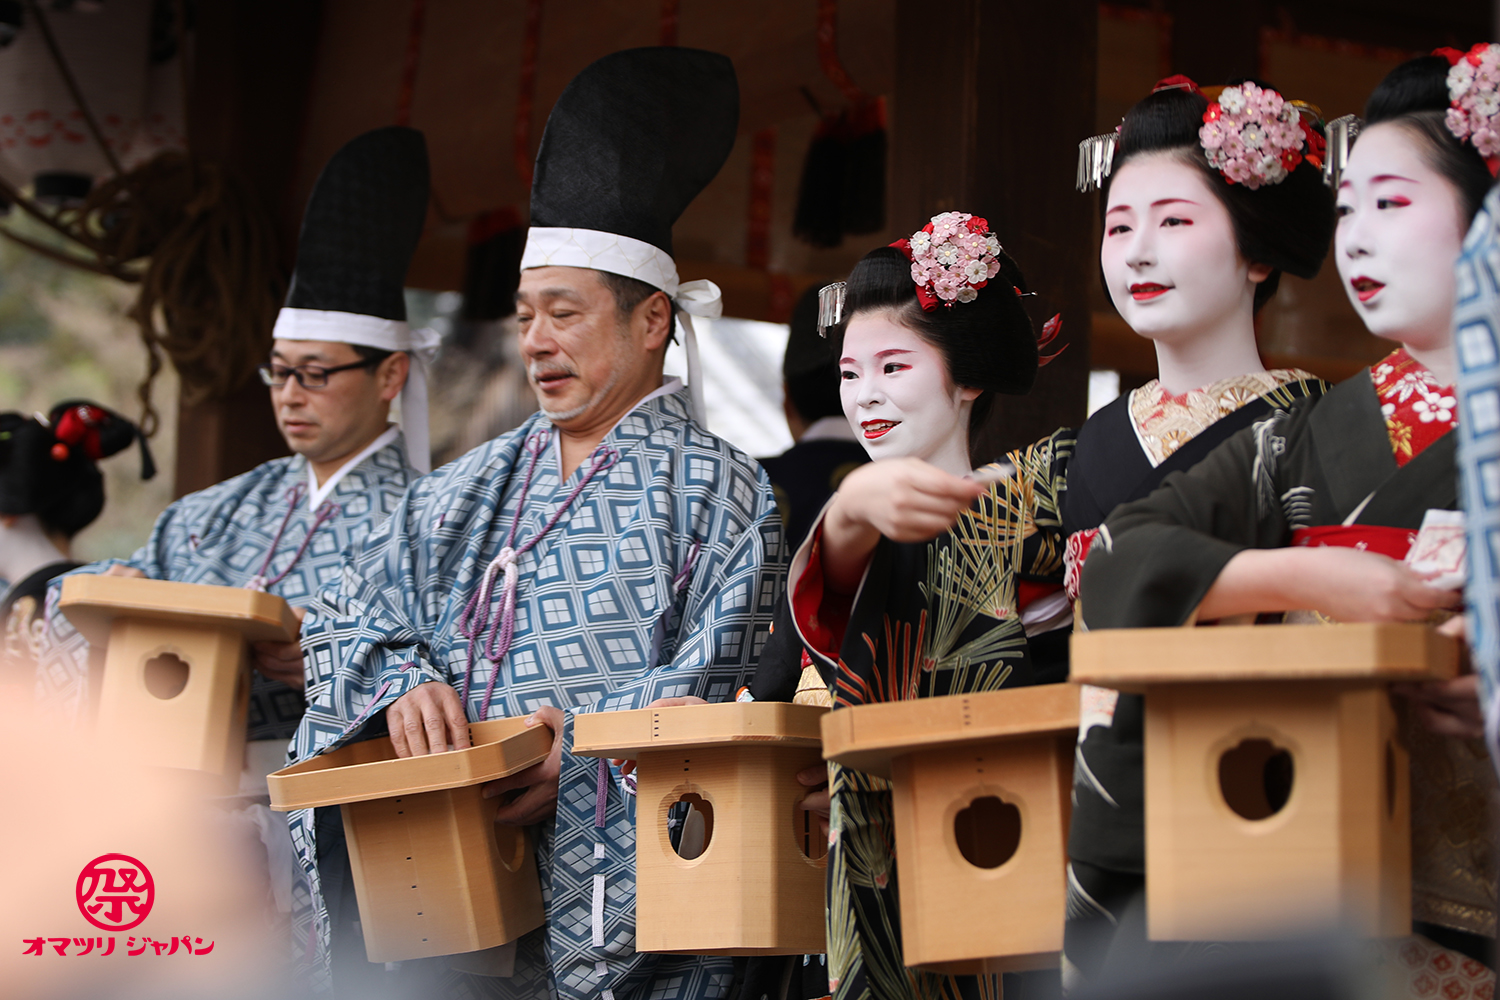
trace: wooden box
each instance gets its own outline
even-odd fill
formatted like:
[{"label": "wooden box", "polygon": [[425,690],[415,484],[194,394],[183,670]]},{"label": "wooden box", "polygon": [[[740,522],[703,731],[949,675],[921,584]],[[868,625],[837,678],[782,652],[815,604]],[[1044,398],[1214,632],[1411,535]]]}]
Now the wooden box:
[{"label": "wooden box", "polygon": [[[637,822],[636,951],[725,955],[815,954],[825,951],[825,842],[811,815],[798,806],[809,790],[797,781],[797,772],[822,763],[818,725],[827,708],[767,702],[711,704],[576,715],[574,722],[574,754],[637,760]],[[701,855],[684,859],[672,846],[667,827],[669,809],[684,799],[703,815],[705,840]]]},{"label": "wooden box", "polygon": [[235,784],[242,769],[250,680],[249,644],[258,641],[292,642],[300,627],[287,602],[277,596],[245,589],[101,575],[74,575],[63,580],[59,609],[95,648],[107,649],[97,703],[97,725],[103,739],[146,764],[207,772]]},{"label": "wooden box", "polygon": [[856,769],[892,779],[903,949],[906,965],[953,974],[993,973],[1057,967],[1066,912],[1066,840],[1070,814],[1072,767],[1079,712],[1079,690],[1066,683],[857,706],[830,712],[823,721],[824,757]]},{"label": "wooden box", "polygon": [[523,828],[497,825],[493,820],[500,801],[482,798],[482,784],[520,771],[546,758],[554,735],[546,726],[526,727],[521,717],[470,724],[472,748],[398,759],[390,740],[384,737],[349,745],[268,775],[271,807],[279,812],[340,804],[349,851],[367,958],[376,963],[480,951],[506,944],[542,924],[545,918],[535,858]]},{"label": "wooden box", "polygon": [[1398,936],[1410,933],[1411,880],[1408,754],[1401,742],[1385,682],[1447,678],[1457,673],[1458,643],[1421,624],[1390,623],[1107,630],[1076,634],[1072,641],[1072,680],[1144,694],[1147,900],[1148,932],[1155,940],[1246,940],[1341,928],[1369,936]]}]

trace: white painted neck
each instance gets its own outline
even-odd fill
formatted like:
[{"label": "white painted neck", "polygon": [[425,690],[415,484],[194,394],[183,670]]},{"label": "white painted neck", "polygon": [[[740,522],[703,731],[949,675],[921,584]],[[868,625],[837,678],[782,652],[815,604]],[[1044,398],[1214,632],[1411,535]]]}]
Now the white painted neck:
[{"label": "white painted neck", "polygon": [[12,522],[7,519],[0,519],[0,577],[12,584],[19,582],[41,567],[69,559],[68,552],[60,549],[44,530],[37,516],[29,514],[20,516]]}]

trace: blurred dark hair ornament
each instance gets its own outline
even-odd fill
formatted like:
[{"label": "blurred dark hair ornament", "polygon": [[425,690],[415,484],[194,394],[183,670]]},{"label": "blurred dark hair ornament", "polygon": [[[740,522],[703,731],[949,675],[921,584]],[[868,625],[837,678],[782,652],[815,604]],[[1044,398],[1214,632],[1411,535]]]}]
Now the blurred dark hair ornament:
[{"label": "blurred dark hair ornament", "polygon": [[36,515],[46,529],[71,537],[94,520],[104,508],[104,481],[96,463],[138,443],[141,449],[141,479],[150,480],[157,471],[144,436],[133,422],[93,402],[73,400],[58,404],[45,416],[38,414],[29,417],[13,412],[0,414],[0,515]]}]

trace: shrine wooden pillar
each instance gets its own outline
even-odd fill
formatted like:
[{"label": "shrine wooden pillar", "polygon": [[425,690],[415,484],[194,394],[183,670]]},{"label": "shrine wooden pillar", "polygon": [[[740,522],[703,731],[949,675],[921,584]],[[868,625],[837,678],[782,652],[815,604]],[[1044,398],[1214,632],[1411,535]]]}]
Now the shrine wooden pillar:
[{"label": "shrine wooden pillar", "polygon": [[[322,0],[225,0],[193,6],[194,52],[187,127],[195,155],[235,172],[258,198],[275,223],[287,274],[293,262],[303,206],[289,202],[294,170],[300,150],[303,118],[321,23]],[[266,388],[256,380],[228,396],[180,407],[174,493],[179,496],[207,487],[288,452],[276,428]]]},{"label": "shrine wooden pillar", "polygon": [[1021,4],[992,0],[957,0],[941,5],[899,3],[896,7],[897,72],[893,109],[892,220],[897,230],[913,230],[940,211],[962,210],[984,216],[1023,271],[1036,296],[1026,300],[1036,328],[1056,312],[1063,315],[1066,353],[1042,370],[1029,397],[1000,397],[986,426],[971,445],[976,462],[992,461],[1009,449],[1035,441],[1059,427],[1080,425],[1085,417],[1089,363],[1089,285],[1097,280],[1097,251],[1092,234],[1093,199],[1075,192],[1077,143],[1095,131],[1098,4],[1089,0],[1057,0],[1044,4]]}]

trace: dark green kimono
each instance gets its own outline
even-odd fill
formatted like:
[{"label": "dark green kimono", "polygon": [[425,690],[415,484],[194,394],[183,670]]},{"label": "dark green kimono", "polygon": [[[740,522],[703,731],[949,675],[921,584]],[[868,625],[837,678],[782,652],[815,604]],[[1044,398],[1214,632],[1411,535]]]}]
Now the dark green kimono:
[{"label": "dark green kimono", "polygon": [[[1288,547],[1297,528],[1348,523],[1418,529],[1428,508],[1456,508],[1455,432],[1450,431],[1398,468],[1379,400],[1367,369],[1318,398],[1272,414],[1235,434],[1189,471],[1172,474],[1148,497],[1116,508],[1092,547],[1082,573],[1080,598],[1083,620],[1089,629],[1183,625],[1231,559],[1241,550]],[[1121,899],[1140,892],[1144,877],[1143,716],[1141,696],[1120,694],[1110,721],[1088,727],[1088,754],[1080,754],[1069,843],[1070,860]]]}]

